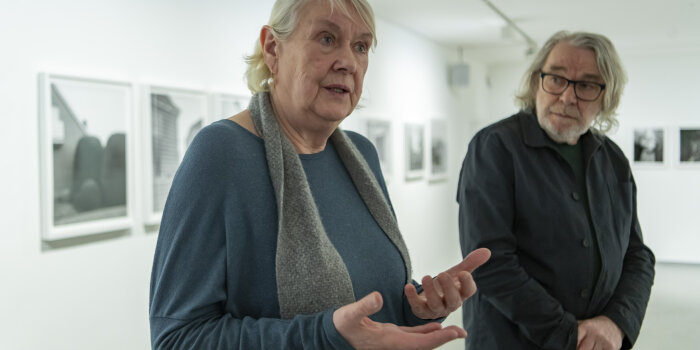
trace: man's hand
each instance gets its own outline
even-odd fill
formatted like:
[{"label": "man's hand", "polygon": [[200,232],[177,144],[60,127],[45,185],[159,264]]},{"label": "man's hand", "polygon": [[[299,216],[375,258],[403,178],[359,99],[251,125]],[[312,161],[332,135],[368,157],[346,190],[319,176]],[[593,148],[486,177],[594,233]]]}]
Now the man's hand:
[{"label": "man's hand", "polygon": [[620,350],[624,334],[616,324],[606,316],[597,316],[590,319],[579,321],[578,328],[578,337],[577,350]]},{"label": "man's hand", "polygon": [[461,306],[464,301],[476,292],[476,285],[472,278],[471,273],[489,259],[491,254],[489,249],[484,248],[480,248],[471,252],[463,261],[446,271],[441,273],[434,279],[429,276],[425,276],[422,280],[423,292],[419,295],[414,285],[409,283],[405,287],[405,294],[414,314],[418,317],[424,319],[434,319],[447,316]]},{"label": "man's hand", "polygon": [[457,338],[466,338],[466,331],[456,326],[450,326],[443,329],[439,323],[432,323],[415,327],[400,327],[393,324],[373,322],[368,316],[379,311],[382,306],[382,297],[378,292],[374,292],[354,303],[346,305],[336,310],[333,315],[333,323],[340,334],[356,349],[362,350],[367,349],[413,349],[418,350],[435,348]]}]

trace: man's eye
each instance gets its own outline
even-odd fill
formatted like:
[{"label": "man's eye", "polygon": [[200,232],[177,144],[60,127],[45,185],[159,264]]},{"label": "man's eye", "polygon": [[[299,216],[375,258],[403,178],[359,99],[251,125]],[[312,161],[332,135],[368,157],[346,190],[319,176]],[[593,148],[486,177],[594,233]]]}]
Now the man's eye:
[{"label": "man's eye", "polygon": [[578,86],[580,89],[589,90],[593,90],[595,87],[596,86],[592,83],[584,82],[580,82],[579,81]]}]

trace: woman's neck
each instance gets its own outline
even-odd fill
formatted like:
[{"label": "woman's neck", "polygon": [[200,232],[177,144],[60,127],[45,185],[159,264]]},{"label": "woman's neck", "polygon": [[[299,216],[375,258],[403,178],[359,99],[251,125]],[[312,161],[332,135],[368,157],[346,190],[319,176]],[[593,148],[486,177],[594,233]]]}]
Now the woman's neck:
[{"label": "woman's neck", "polygon": [[276,107],[274,100],[271,95],[271,102],[279,127],[285,134],[299,154],[311,154],[323,151],[330,136],[335,130],[340,123],[310,123],[308,119],[288,116],[281,112],[285,109]]}]

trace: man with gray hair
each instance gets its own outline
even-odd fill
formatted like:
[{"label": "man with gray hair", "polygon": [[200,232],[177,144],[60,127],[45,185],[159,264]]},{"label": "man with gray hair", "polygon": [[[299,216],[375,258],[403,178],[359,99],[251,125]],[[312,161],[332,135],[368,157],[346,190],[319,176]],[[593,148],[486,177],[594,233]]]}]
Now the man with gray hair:
[{"label": "man with gray hair", "polygon": [[522,88],[517,97],[521,111],[478,132],[470,143],[462,168],[457,198],[460,206],[459,226],[462,251],[466,254],[477,247],[490,248],[492,259],[473,274],[479,291],[463,304],[464,326],[471,331],[466,340],[466,349],[630,349],[638,337],[654,277],[654,255],[643,242],[636,206],[636,187],[628,161],[618,146],[603,134],[616,124],[615,113],[627,78],[611,40],[599,34],[558,32],[545,43],[525,75]]}]

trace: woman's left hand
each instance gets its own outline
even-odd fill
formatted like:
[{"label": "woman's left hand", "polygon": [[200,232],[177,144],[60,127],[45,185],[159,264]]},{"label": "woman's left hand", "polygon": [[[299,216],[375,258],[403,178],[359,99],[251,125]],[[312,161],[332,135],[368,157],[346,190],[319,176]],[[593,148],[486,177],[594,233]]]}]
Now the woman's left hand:
[{"label": "woman's left hand", "polygon": [[413,312],[418,317],[424,319],[435,319],[447,316],[461,306],[464,301],[475,293],[477,288],[471,274],[474,270],[483,264],[490,258],[491,252],[486,248],[480,248],[471,252],[463,261],[433,278],[426,276],[422,279],[423,292],[418,294],[414,285],[409,283],[405,286],[404,291]]}]

